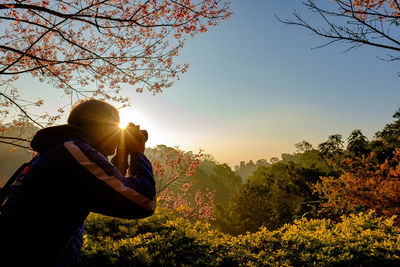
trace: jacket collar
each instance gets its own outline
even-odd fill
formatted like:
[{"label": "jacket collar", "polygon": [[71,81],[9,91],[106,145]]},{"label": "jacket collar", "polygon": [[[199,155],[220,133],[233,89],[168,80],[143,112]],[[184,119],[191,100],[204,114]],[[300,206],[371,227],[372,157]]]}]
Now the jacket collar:
[{"label": "jacket collar", "polygon": [[33,138],[30,145],[33,150],[37,152],[41,152],[57,143],[65,141],[69,139],[78,139],[83,141],[91,146],[91,143],[88,137],[80,128],[73,126],[65,124],[66,125],[62,125],[45,128],[38,131]]}]

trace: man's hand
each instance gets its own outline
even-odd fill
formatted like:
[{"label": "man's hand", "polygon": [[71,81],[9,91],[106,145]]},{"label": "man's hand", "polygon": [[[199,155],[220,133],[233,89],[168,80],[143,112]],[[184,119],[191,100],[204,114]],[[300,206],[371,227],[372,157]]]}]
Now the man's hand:
[{"label": "man's hand", "polygon": [[128,156],[129,154],[125,151],[124,147],[118,147],[115,156],[111,159],[111,163],[118,168],[120,172],[124,175],[126,175],[127,170],[129,166],[128,161]]},{"label": "man's hand", "polygon": [[127,128],[123,132],[122,139],[121,137],[121,142],[118,147],[115,156],[110,160],[120,171],[124,175],[125,175],[129,166],[128,161],[128,155],[137,152],[144,154],[145,148],[145,142],[147,141],[148,137],[147,131],[143,130],[140,130],[140,126],[138,124],[137,126],[130,122]]},{"label": "man's hand", "polygon": [[145,132],[144,130],[140,130],[140,125],[136,125],[132,123],[129,123],[125,130],[124,129],[122,140],[123,140],[123,144],[121,144],[125,149],[128,154],[135,153],[133,152],[138,152],[144,154],[145,148],[145,144],[147,140],[147,131]]}]

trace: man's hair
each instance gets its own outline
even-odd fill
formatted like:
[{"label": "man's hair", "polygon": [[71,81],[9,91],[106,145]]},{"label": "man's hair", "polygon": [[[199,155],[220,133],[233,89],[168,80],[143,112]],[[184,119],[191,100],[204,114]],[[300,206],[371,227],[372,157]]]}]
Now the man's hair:
[{"label": "man's hair", "polygon": [[71,109],[69,116],[67,120],[68,124],[78,127],[86,131],[90,131],[94,129],[92,128],[102,124],[116,123],[114,122],[117,117],[119,120],[119,113],[117,109],[113,106],[101,100],[97,100],[93,98],[86,98],[88,99],[83,99],[76,102]]}]

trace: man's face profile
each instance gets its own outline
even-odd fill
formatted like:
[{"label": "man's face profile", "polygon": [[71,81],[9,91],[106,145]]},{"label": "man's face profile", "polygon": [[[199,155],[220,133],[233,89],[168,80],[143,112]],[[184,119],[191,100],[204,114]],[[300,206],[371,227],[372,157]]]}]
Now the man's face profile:
[{"label": "man's face profile", "polygon": [[83,99],[74,104],[68,118],[68,124],[78,127],[86,133],[91,141],[94,148],[104,155],[107,156],[115,154],[116,147],[120,140],[120,130],[119,126],[120,120],[119,113],[117,109],[111,105],[103,101],[94,99]]},{"label": "man's face profile", "polygon": [[104,123],[100,123],[94,134],[95,142],[99,151],[106,156],[114,155],[116,148],[119,143],[121,134],[121,130],[119,126],[119,121],[120,123],[119,117],[115,116],[111,119],[105,120]]}]

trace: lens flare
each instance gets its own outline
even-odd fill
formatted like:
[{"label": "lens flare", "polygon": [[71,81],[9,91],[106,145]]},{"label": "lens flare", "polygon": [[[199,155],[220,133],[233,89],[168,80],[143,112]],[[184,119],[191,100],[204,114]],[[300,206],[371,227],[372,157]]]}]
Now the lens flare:
[{"label": "lens flare", "polygon": [[123,130],[124,129],[126,128],[129,122],[130,121],[124,122],[121,121],[119,124],[119,128]]},{"label": "lens flare", "polygon": [[120,110],[120,121],[119,126],[121,129],[125,129],[128,125],[130,121],[131,123],[134,119],[132,117],[133,112],[129,110],[125,109],[124,110]]},{"label": "lens flare", "polygon": [[149,140],[146,144],[147,147],[151,147],[160,144],[165,143],[165,140],[162,140],[159,135],[160,131],[156,124],[154,124],[150,117],[145,114],[141,110],[129,108],[119,109],[120,118],[120,122],[119,126],[121,129],[125,129],[130,121],[136,125],[140,125],[140,130],[147,130],[149,136]]}]

